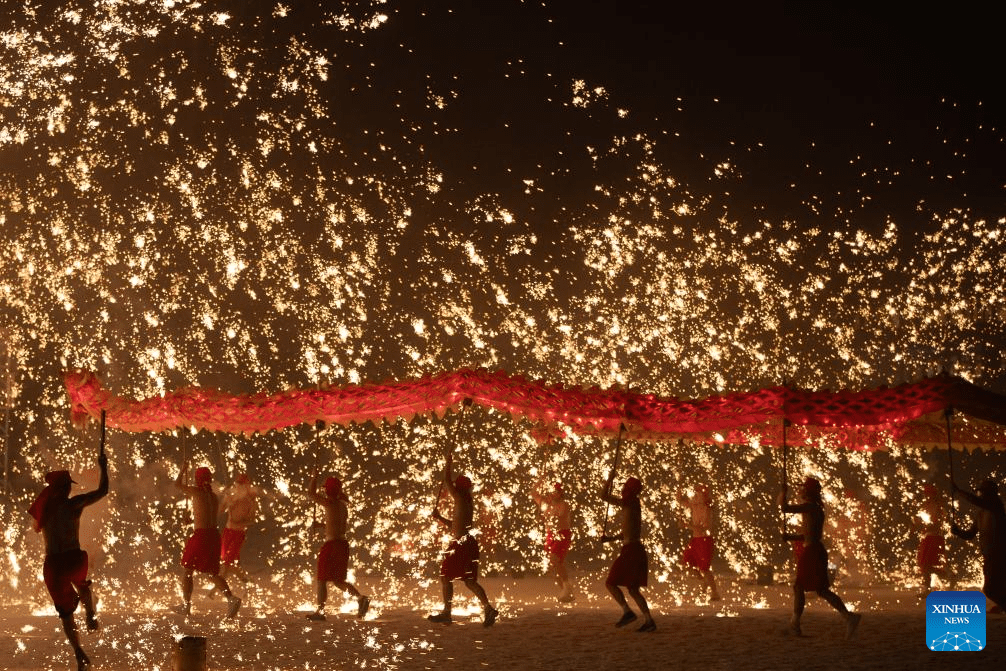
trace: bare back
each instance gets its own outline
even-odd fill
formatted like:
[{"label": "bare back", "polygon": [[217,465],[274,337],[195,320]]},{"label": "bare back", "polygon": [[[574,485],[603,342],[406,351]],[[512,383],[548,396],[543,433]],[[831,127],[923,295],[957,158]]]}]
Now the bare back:
[{"label": "bare back", "polygon": [[99,459],[101,474],[98,488],[92,491],[66,498],[54,506],[51,516],[45,520],[42,526],[42,530],[47,556],[59,554],[67,550],[80,550],[79,533],[80,518],[83,509],[97,502],[107,494],[109,489],[107,466],[107,462],[103,454]]},{"label": "bare back", "polygon": [[198,530],[205,529],[217,529],[217,522],[219,506],[219,501],[217,496],[213,491],[196,487],[187,486],[185,490],[192,502],[194,528]]},{"label": "bare back", "polygon": [[470,493],[455,487],[451,487],[451,492],[454,504],[454,510],[451,524],[452,532],[455,538],[460,538],[468,533],[471,529],[473,525],[473,500]]},{"label": "bare back", "polygon": [[57,506],[56,506],[51,516],[43,526],[42,531],[46,549],[46,555],[55,555],[70,550],[80,549],[79,536],[79,529],[80,517],[84,507],[80,502],[82,496],[77,496],[66,500]]},{"label": "bare back", "polygon": [[621,502],[622,532],[623,543],[637,542],[641,540],[641,506],[638,498],[632,498]]},{"label": "bare back", "polygon": [[346,530],[348,515],[348,509],[344,500],[340,499],[333,500],[326,498],[323,504],[325,511],[325,520],[326,540],[344,540]]}]

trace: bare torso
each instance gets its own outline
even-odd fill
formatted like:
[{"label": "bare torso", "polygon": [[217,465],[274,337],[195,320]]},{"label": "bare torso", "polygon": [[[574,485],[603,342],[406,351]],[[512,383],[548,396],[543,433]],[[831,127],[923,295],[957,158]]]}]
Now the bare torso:
[{"label": "bare torso", "polygon": [[257,493],[252,487],[244,486],[234,486],[225,496],[221,505],[227,516],[226,528],[245,531],[255,520],[257,505]]},{"label": "bare torso", "polygon": [[219,503],[217,495],[210,489],[203,489],[195,487],[187,487],[186,491],[192,502],[193,521],[195,530],[210,529],[217,529],[217,523]]},{"label": "bare torso", "polygon": [[451,492],[454,504],[454,510],[451,524],[452,534],[456,539],[468,534],[473,525],[473,500],[470,492],[452,487]]},{"label": "bare torso", "polygon": [[712,511],[711,506],[701,499],[697,497],[693,497],[688,503],[690,510],[690,525],[693,537],[706,537],[711,535],[712,521]]},{"label": "bare torso", "polygon": [[80,497],[73,497],[63,502],[55,509],[53,514],[43,527],[42,531],[46,549],[46,555],[55,555],[70,550],[80,549],[79,536],[79,529],[80,517],[84,506],[79,503]]},{"label": "bare torso", "polygon": [[546,518],[548,523],[552,529],[559,531],[566,531],[571,529],[571,516],[570,507],[566,501],[559,499],[552,501],[542,501],[541,506],[542,511]]},{"label": "bare torso", "polygon": [[622,535],[623,543],[637,542],[641,540],[641,506],[638,498],[631,498],[621,503],[622,508],[621,512],[622,522]]}]

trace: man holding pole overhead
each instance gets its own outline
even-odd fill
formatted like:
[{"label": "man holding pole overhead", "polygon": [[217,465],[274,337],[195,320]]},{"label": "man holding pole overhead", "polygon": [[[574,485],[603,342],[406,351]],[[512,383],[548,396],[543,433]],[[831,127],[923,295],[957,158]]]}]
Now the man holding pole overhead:
[{"label": "man holding pole overhead", "polygon": [[217,525],[219,500],[212,487],[212,473],[208,467],[197,468],[195,474],[195,486],[186,485],[185,480],[188,464],[184,461],[174,484],[192,500],[194,531],[186,543],[181,562],[184,569],[182,580],[183,606],[183,614],[187,617],[191,611],[191,597],[193,589],[193,573],[197,571],[208,574],[215,588],[224,595],[228,602],[227,618],[231,619],[236,615],[242,601],[232,593],[225,579],[219,575],[221,546],[221,537]]},{"label": "man holding pole overhead", "polygon": [[[648,581],[648,560],[646,551],[641,541],[641,507],[639,497],[642,487],[641,481],[634,477],[628,478],[623,485],[620,497],[615,497],[611,492],[616,470],[612,467],[602,491],[602,498],[605,502],[621,507],[622,527],[621,539],[623,544],[620,552],[611,567],[606,582],[606,588],[623,610],[623,614],[615,626],[622,627],[636,620],[637,616],[630,608],[621,588],[625,587],[626,591],[636,604],[645,619],[638,632],[651,632],[656,630],[656,626],[640,588],[646,586]],[[603,537],[605,541],[613,539]]]},{"label": "man holding pole overhead", "polygon": [[53,471],[44,476],[48,486],[36,497],[28,512],[35,520],[35,530],[43,533],[46,553],[43,570],[44,580],[60,619],[67,639],[74,651],[78,671],[90,668],[91,662],[81,646],[74,616],[78,604],[83,600],[88,630],[96,630],[99,626],[95,616],[94,600],[90,587],[92,583],[87,579],[88,554],[80,548],[79,535],[80,516],[84,508],[95,503],[106,495],[109,489],[107,458],[104,453],[104,412],[102,418],[102,442],[98,460],[100,471],[99,485],[95,490],[69,497],[73,482],[67,470]]},{"label": "man holding pole overhead", "polygon": [[983,581],[982,593],[997,606],[988,612],[1002,613],[1006,607],[1006,509],[998,494],[998,483],[989,477],[981,483],[976,493],[963,489],[952,480],[953,490],[979,509],[978,523],[965,530],[960,528],[956,523],[952,525],[952,532],[957,536],[970,541],[977,533],[982,560]]},{"label": "man holding pole overhead", "polygon": [[452,618],[453,581],[460,578],[472,593],[477,597],[484,609],[483,625],[490,628],[496,621],[499,612],[491,605],[484,589],[478,582],[478,570],[479,548],[477,539],[473,533],[473,513],[472,482],[466,475],[460,475],[452,479],[452,468],[453,446],[447,446],[443,482],[453,499],[454,507],[451,521],[434,508],[433,517],[446,526],[450,527],[452,539],[445,553],[440,570],[440,577],[444,603],[442,612],[428,615],[428,621],[450,625]]}]

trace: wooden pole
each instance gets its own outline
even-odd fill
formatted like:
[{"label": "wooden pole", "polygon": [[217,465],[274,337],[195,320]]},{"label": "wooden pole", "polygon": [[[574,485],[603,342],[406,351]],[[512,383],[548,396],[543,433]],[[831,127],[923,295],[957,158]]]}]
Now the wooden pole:
[{"label": "wooden pole", "polygon": [[953,413],[952,406],[945,409],[945,419],[947,435],[948,458],[949,464],[949,476],[951,485],[950,490],[950,511],[951,519],[954,519],[955,505],[954,478],[953,457],[951,420]]},{"label": "wooden pole", "polygon": [[[625,425],[623,421],[619,427],[619,431],[617,439],[612,472],[617,472],[618,465],[621,450],[623,434],[625,430]],[[610,503],[606,502],[605,507],[605,516],[602,531],[602,543],[607,540],[607,526],[610,513]]]}]

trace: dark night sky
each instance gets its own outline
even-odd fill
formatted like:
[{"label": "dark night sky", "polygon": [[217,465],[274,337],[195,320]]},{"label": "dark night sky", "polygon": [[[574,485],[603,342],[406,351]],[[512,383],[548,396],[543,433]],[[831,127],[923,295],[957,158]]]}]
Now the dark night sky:
[{"label": "dark night sky", "polygon": [[[520,190],[520,179],[565,173],[551,193],[569,188],[589,171],[583,148],[625,132],[680,133],[673,143],[663,143],[680,175],[695,186],[708,175],[710,164],[726,159],[737,161],[744,179],[733,187],[751,205],[758,203],[768,215],[799,218],[808,214],[799,203],[813,192],[848,212],[859,201],[855,189],[870,189],[874,209],[863,212],[864,224],[911,212],[922,198],[937,208],[967,206],[996,213],[1004,195],[1003,96],[994,73],[1001,62],[991,10],[955,6],[952,14],[860,9],[841,3],[772,2],[701,5],[661,2],[547,2],[433,3],[429,9],[392,5],[389,22],[368,43],[378,98],[422,86],[449,99],[435,134],[419,138],[425,152],[485,191]],[[564,107],[574,78],[607,89],[607,105],[586,109],[579,125]],[[416,98],[402,94],[403,107],[393,111],[384,104],[363,105],[371,123],[380,123],[381,109],[396,114]],[[537,213],[557,214],[543,201]],[[629,110],[625,120],[615,117],[618,107]],[[893,185],[884,175],[897,171]]]}]

